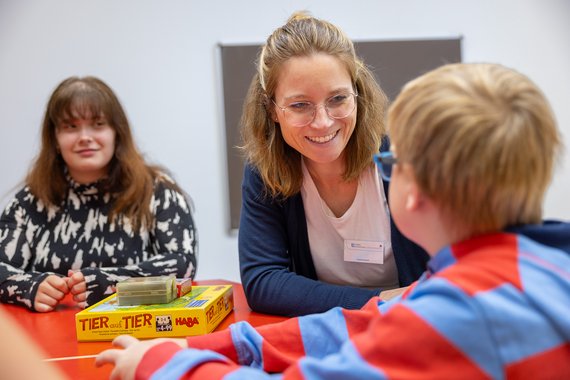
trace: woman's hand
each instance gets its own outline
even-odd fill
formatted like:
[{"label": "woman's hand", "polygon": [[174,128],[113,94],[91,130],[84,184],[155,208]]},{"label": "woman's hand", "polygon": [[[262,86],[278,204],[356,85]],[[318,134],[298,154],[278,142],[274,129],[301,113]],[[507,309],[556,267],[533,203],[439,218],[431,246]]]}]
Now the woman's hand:
[{"label": "woman's hand", "polygon": [[136,369],[145,353],[154,346],[168,341],[174,342],[184,348],[188,347],[185,339],[167,339],[163,338],[141,341],[129,335],[123,335],[116,337],[113,341],[113,345],[120,349],[109,349],[101,352],[96,358],[95,365],[99,367],[107,363],[115,365],[109,380],[129,380],[134,379]]},{"label": "woman's hand", "polygon": [[387,301],[395,297],[399,296],[406,291],[409,287],[408,285],[407,287],[395,288],[396,289],[385,290],[380,292],[379,296],[382,300]]},{"label": "woman's hand", "polygon": [[57,305],[65,296],[69,292],[69,288],[66,279],[60,277],[56,275],[48,275],[40,284],[34,300],[34,309],[39,312],[49,312],[54,310]]}]

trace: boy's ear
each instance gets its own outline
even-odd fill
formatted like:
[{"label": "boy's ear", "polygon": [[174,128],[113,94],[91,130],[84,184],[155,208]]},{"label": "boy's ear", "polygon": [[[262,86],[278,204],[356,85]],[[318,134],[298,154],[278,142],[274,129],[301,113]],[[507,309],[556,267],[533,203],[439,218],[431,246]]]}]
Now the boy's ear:
[{"label": "boy's ear", "polygon": [[404,169],[406,181],[406,192],[405,207],[407,211],[417,211],[423,204],[425,200],[423,194],[420,190],[415,179],[412,171],[410,167],[405,167]]},{"label": "boy's ear", "polygon": [[405,205],[407,210],[410,211],[414,211],[418,209],[421,204],[421,194],[416,184],[412,182],[409,186],[406,199],[406,203]]}]

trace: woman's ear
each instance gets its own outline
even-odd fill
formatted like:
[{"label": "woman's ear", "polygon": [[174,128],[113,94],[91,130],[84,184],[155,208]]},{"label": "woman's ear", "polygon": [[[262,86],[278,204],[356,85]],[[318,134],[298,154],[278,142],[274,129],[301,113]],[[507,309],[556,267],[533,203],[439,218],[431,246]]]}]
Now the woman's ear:
[{"label": "woman's ear", "polygon": [[275,107],[272,101],[267,95],[263,95],[263,102],[265,106],[268,115],[275,123],[279,122],[275,108]]},{"label": "woman's ear", "polygon": [[270,107],[269,111],[271,119],[276,123],[279,123],[278,117],[274,107]]}]

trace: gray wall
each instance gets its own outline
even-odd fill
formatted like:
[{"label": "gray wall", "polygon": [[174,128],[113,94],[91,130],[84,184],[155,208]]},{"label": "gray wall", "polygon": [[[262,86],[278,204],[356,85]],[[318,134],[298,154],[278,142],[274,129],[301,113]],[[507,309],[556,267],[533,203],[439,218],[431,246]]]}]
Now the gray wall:
[{"label": "gray wall", "polygon": [[[149,160],[167,166],[179,182],[193,197],[200,236],[200,256],[198,279],[219,278],[239,280],[236,236],[227,232],[229,214],[227,190],[221,71],[218,44],[261,43],[274,28],[284,23],[293,10],[306,9],[341,26],[352,39],[360,41],[372,40],[462,37],[462,58],[464,62],[492,61],[511,66],[528,75],[540,86],[549,98],[565,137],[566,146],[570,146],[570,3],[566,0],[430,0],[373,0],[365,1],[311,0],[279,2],[260,0],[236,1],[152,0],[52,0],[0,0],[0,191],[0,205],[4,206],[27,170],[37,150],[41,117],[48,97],[56,84],[69,75],[95,75],[101,77],[116,91],[127,111],[139,146]],[[545,216],[569,219],[570,205],[566,197],[570,186],[570,154],[565,154],[546,199]]]}]

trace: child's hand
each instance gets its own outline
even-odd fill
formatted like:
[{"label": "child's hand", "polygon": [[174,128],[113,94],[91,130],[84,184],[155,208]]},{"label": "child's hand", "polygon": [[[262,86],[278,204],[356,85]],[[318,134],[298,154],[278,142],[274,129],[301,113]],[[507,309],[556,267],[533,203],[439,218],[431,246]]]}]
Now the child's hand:
[{"label": "child's hand", "polygon": [[57,305],[65,296],[69,291],[67,280],[56,275],[48,275],[40,284],[34,300],[34,309],[39,312],[46,312],[53,311]]},{"label": "child's hand", "polygon": [[73,296],[73,300],[77,302],[81,307],[85,307],[86,303],[85,303],[87,295],[86,293],[87,287],[84,275],[81,271],[74,271],[70,270],[68,273],[67,284],[69,291]]},{"label": "child's hand", "polygon": [[141,341],[129,335],[123,335],[116,337],[113,341],[113,345],[123,349],[108,349],[99,353],[94,364],[98,367],[108,363],[115,366],[110,376],[110,379],[117,380],[129,380],[134,379],[136,369],[145,353],[155,345],[170,341],[177,343],[182,347],[186,347],[186,343],[184,339],[164,339],[164,338]]}]

